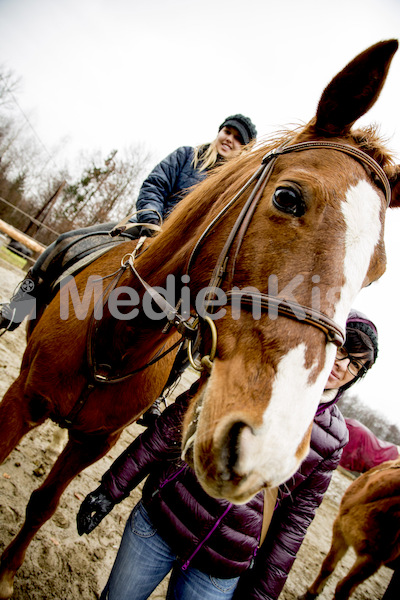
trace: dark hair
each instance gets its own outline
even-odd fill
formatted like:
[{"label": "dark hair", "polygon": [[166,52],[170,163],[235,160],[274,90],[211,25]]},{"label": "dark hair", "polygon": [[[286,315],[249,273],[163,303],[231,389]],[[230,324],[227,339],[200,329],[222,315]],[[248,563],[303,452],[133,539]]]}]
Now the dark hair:
[{"label": "dark hair", "polygon": [[340,388],[340,392],[338,398],[347,390],[359,380],[365,376],[367,372],[373,365],[377,357],[378,349],[377,333],[375,327],[372,323],[361,318],[357,318],[357,320],[348,320],[346,326],[346,339],[344,346],[350,355],[361,355],[360,358],[366,360],[364,369],[349,382]]},{"label": "dark hair", "polygon": [[345,348],[350,355],[359,355],[365,362],[365,369],[361,369],[360,373],[347,383],[340,387],[336,396],[332,403],[336,403],[349,388],[366,374],[367,370],[369,370],[375,362],[378,354],[378,333],[376,327],[373,322],[369,319],[364,314],[357,310],[352,309],[350,312],[346,322],[346,339],[344,345]]},{"label": "dark hair", "polygon": [[[370,337],[363,331],[361,329],[348,326],[346,333],[346,340],[344,346],[350,355],[358,354],[366,361],[365,366],[367,370],[371,368],[376,359],[376,353],[374,345]],[[366,374],[364,370],[362,374]]]}]

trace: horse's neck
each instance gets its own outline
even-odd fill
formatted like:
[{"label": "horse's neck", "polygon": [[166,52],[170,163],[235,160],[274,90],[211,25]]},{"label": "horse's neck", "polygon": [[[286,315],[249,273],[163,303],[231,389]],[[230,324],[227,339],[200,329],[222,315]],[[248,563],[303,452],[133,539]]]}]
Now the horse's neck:
[{"label": "horse's neck", "polygon": [[[139,258],[136,263],[137,270],[143,279],[151,285],[162,285],[166,280],[168,276],[172,276],[178,281],[186,272],[191,253],[195,244],[193,237],[193,233],[190,234],[190,224],[184,234],[177,233],[176,237],[171,235],[171,231],[161,234],[152,240],[144,253]],[[210,247],[210,260],[203,270],[206,272],[204,276],[204,283],[202,280],[202,285],[206,285],[207,276],[211,275],[214,250]]]},{"label": "horse's neck", "polygon": [[161,285],[166,279],[168,275],[172,275],[178,277],[184,272],[185,264],[185,257],[180,248],[162,244],[162,239],[151,241],[143,256],[138,259],[135,264],[137,271],[143,279],[151,285]]},{"label": "horse's neck", "polygon": [[[241,209],[249,194],[249,190],[242,194],[240,192],[259,166],[260,161],[258,156],[249,155],[244,157],[238,157],[239,163],[234,159],[210,175],[182,200],[168,218],[161,233],[149,242],[146,250],[138,259],[138,268],[145,278],[155,281],[164,281],[168,275],[181,276],[185,273],[191,253],[200,239],[200,246],[190,270],[195,274],[196,283],[202,287],[206,286],[212,277],[213,269],[217,263],[220,253]],[[213,222],[213,228],[207,233],[207,227]],[[230,206],[231,200],[236,198],[235,202]],[[222,211],[223,219],[218,218]],[[240,168],[234,168],[238,164]],[[204,232],[206,236],[202,239]]]}]

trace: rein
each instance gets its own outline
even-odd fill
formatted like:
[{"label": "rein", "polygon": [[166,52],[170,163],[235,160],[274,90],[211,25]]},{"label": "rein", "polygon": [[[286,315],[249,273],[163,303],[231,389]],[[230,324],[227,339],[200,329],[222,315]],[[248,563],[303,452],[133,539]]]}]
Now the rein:
[{"label": "rein", "polygon": [[[112,368],[110,365],[97,363],[95,353],[95,342],[98,332],[98,322],[95,316],[97,307],[102,299],[100,298],[95,306],[90,318],[88,327],[86,355],[87,355],[87,363],[93,386],[95,383],[100,384],[120,383],[126,380],[160,360],[181,344],[181,339],[176,342],[169,348],[163,352],[164,345],[147,363],[123,375],[110,375]],[[107,288],[103,304],[104,307],[111,293],[117,286],[122,275],[125,271],[128,265],[127,263],[121,265],[114,278]],[[139,239],[145,240],[145,237]]]},{"label": "rein", "polygon": [[[68,429],[72,426],[74,421],[86,403],[91,393],[96,389],[96,385],[103,384],[115,384],[123,382],[157,362],[172,351],[181,344],[181,339],[163,352],[162,351],[165,345],[146,363],[127,373],[122,375],[111,375],[112,365],[104,364],[98,364],[95,353],[95,344],[98,333],[98,321],[96,318],[96,310],[101,300],[101,297],[97,302],[91,314],[88,326],[87,336],[86,355],[89,376],[87,384],[76,402],[67,415],[54,418],[59,426]],[[103,308],[106,303],[111,293],[117,286],[128,265],[126,264],[121,264],[113,279],[106,289],[106,293],[103,302]],[[142,243],[146,240],[145,236]]]}]

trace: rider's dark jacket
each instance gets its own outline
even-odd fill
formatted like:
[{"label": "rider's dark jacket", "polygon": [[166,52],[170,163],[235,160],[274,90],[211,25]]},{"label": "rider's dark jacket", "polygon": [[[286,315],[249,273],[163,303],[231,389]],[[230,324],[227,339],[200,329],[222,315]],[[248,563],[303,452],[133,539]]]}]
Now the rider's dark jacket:
[{"label": "rider's dark jacket", "polygon": [[336,405],[332,404],[325,408],[321,405],[313,424],[309,454],[293,477],[280,487],[277,504],[267,537],[262,546],[258,549],[263,514],[263,492],[259,493],[245,505],[233,505],[226,501],[213,499],[205,493],[199,484],[193,471],[180,459],[181,425],[184,413],[193,391],[189,390],[168,407],[154,425],[143,432],[113,464],[103,477],[102,484],[107,495],[119,503],[146,475],[142,501],[159,533],[168,543],[186,568],[189,564],[215,577],[229,578],[241,575],[235,598],[242,600],[270,600],[278,598],[308,528],[329,484],[333,471],[338,465],[343,447],[349,440],[344,419]]},{"label": "rider's dark jacket", "polygon": [[156,214],[152,209],[158,212],[164,220],[174,207],[188,192],[190,188],[204,179],[208,175],[208,170],[201,171],[193,166],[194,148],[187,146],[182,146],[177,149],[160,162],[151,172],[143,183],[136,204],[136,210],[148,210],[149,212],[140,213],[136,216],[136,220],[140,222],[147,223],[151,222],[159,224],[159,220]]}]

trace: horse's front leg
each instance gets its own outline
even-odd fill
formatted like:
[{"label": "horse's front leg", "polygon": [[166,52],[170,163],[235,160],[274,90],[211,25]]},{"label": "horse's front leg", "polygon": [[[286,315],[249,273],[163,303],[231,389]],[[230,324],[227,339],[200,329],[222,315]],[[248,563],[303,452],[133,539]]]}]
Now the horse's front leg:
[{"label": "horse's front leg", "polygon": [[94,436],[78,441],[71,436],[63,451],[58,458],[48,476],[41,486],[33,492],[27,506],[25,522],[17,535],[4,552],[0,561],[0,600],[7,600],[12,596],[14,579],[16,572],[23,562],[27,548],[40,527],[53,515],[58,505],[60,496],[75,476],[84,469],[106,454],[111,447],[116,443],[120,433],[107,436]]},{"label": "horse's front leg", "polygon": [[339,518],[337,518],[334,523],[333,528],[333,536],[330,549],[321,566],[320,571],[314,581],[305,593],[298,597],[298,600],[312,600],[316,599],[323,589],[327,581],[335,569],[336,566],[343,557],[348,549],[348,545],[341,530]]},{"label": "horse's front leg", "polygon": [[381,562],[376,560],[371,555],[366,555],[362,556],[358,556],[355,562],[347,575],[337,584],[334,596],[334,600],[348,600],[357,587],[376,572],[381,565]]}]

